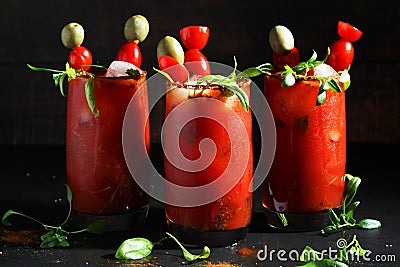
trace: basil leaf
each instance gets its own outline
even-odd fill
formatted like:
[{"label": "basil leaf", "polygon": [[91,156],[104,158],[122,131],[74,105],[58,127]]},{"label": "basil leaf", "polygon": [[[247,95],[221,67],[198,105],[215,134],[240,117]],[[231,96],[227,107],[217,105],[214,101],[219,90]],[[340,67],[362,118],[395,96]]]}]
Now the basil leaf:
[{"label": "basil leaf", "polygon": [[254,67],[246,69],[241,73],[250,78],[251,77],[255,77],[260,75],[264,73],[256,67]]},{"label": "basil leaf", "polygon": [[171,238],[178,244],[182,251],[185,259],[190,262],[195,261],[200,259],[204,259],[208,258],[211,252],[209,248],[210,247],[204,246],[202,253],[198,255],[195,255],[189,252],[173,235],[167,232],[165,233]]},{"label": "basil leaf", "polygon": [[70,188],[67,184],[64,185],[66,186],[67,198],[68,201],[71,205],[72,199],[72,192]]},{"label": "basil leaf", "polygon": [[[361,180],[359,177],[353,176],[349,174],[347,174],[346,173],[345,178],[347,181],[344,192],[344,203],[349,203],[351,202],[354,197],[361,182]],[[347,206],[349,204],[345,205]]]},{"label": "basil leaf", "polygon": [[320,92],[317,97],[316,105],[318,106],[320,105],[325,101],[326,97],[326,91],[322,91],[324,92]]},{"label": "basil leaf", "polygon": [[350,82],[350,76],[347,70],[343,70],[340,75],[339,80],[339,82],[344,83],[348,82],[349,80]]},{"label": "basil leaf", "polygon": [[330,87],[331,88],[335,91],[337,92],[341,92],[342,90],[340,86],[336,80],[337,79],[330,79],[328,82],[328,83]]},{"label": "basil leaf", "polygon": [[352,202],[347,206],[346,210],[347,208],[346,214],[346,218],[349,223],[354,224],[356,223],[356,221],[353,216],[354,216],[354,212],[357,207],[360,203],[360,201],[354,201],[356,202]]},{"label": "basil leaf", "polygon": [[141,259],[146,257],[151,254],[152,250],[154,246],[152,242],[145,238],[131,238],[133,239],[128,239],[123,242],[117,250],[114,256],[118,259]]},{"label": "basil leaf", "polygon": [[17,215],[21,214],[12,210],[9,210],[3,215],[2,220],[2,224],[5,226],[10,226],[12,225],[10,221],[8,219],[9,216],[13,215]]},{"label": "basil leaf", "polygon": [[95,105],[96,101],[96,99],[94,91],[94,76],[90,76],[88,80],[85,84],[85,94],[88,105],[90,109],[95,117],[96,119],[99,115],[99,112]]},{"label": "basil leaf", "polygon": [[206,82],[211,85],[215,85],[227,88],[235,94],[236,94],[240,101],[243,107],[248,113],[249,109],[249,100],[247,94],[240,87],[236,82],[236,81],[228,77],[227,77],[220,75],[207,75],[200,78],[197,82],[197,84],[202,84],[200,83]]},{"label": "basil leaf", "polygon": [[283,80],[281,86],[284,87],[289,87],[295,84],[295,80],[296,82],[294,75],[290,72],[286,72]]},{"label": "basil leaf", "polygon": [[299,260],[303,262],[318,261],[322,260],[323,259],[323,255],[322,253],[315,250],[309,246],[307,245],[303,250],[300,256]]},{"label": "basil leaf", "polygon": [[104,232],[105,230],[105,221],[103,220],[98,220],[100,221],[96,221],[90,224],[86,229],[89,233],[98,234],[100,234]]},{"label": "basil leaf", "polygon": [[340,223],[340,219],[336,214],[334,210],[330,208],[329,211],[329,215],[330,221],[331,221],[333,225],[339,225]]},{"label": "basil leaf", "polygon": [[311,50],[313,51],[311,58],[306,62],[314,62],[317,58],[317,54],[315,50]]},{"label": "basil leaf", "polygon": [[381,227],[382,225],[380,221],[373,219],[364,219],[355,224],[357,225],[356,226],[360,227],[364,229],[376,229]]}]

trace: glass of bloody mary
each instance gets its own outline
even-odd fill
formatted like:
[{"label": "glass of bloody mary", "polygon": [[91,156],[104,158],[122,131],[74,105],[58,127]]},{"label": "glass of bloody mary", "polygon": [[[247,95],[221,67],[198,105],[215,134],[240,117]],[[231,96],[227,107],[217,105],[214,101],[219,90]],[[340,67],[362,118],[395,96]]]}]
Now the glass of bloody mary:
[{"label": "glass of bloody mary", "polygon": [[[223,87],[192,84],[186,83],[168,83],[166,97],[166,120],[163,127],[163,143],[165,156],[164,161],[165,179],[174,185],[190,188],[194,190],[184,196],[175,194],[172,186],[166,186],[165,190],[166,198],[166,216],[168,227],[179,240],[187,244],[217,246],[227,246],[239,241],[245,237],[251,217],[252,207],[252,195],[251,184],[253,172],[252,123],[251,112],[244,109],[237,95],[230,93]],[[236,82],[246,94],[250,96],[250,80],[245,78]],[[192,193],[194,198],[179,205],[169,200],[175,199],[179,200],[187,197]],[[213,185],[209,190],[201,187],[215,183],[222,179],[229,181]],[[206,200],[213,192],[217,192],[216,197]],[[205,167],[201,161],[204,157],[209,164]],[[177,162],[179,157],[184,157],[186,161]],[[206,146],[209,140],[213,145]],[[229,180],[235,180],[232,184]]]},{"label": "glass of bloody mary", "polygon": [[[326,98],[322,104],[316,106],[316,101],[321,85],[321,81],[316,79],[297,80],[295,84],[289,87],[282,88],[282,77],[278,74],[265,75],[264,86],[264,93],[273,114],[276,126],[277,139],[275,156],[272,166],[263,186],[262,201],[268,224],[273,227],[288,230],[298,231],[315,230],[321,229],[330,223],[328,213],[329,208],[340,208],[342,201],[342,197],[345,184],[344,178],[346,166],[346,122],[345,91],[337,92],[333,90],[326,90]],[[342,87],[342,83],[337,83]]]},{"label": "glass of bloody mary", "polygon": [[128,169],[124,158],[122,140],[122,131],[123,121],[127,107],[133,95],[141,94],[140,111],[135,116],[143,117],[141,121],[144,132],[138,131],[137,135],[131,138],[140,138],[149,152],[149,126],[146,120],[148,111],[147,102],[146,72],[142,71],[139,77],[124,76],[120,77],[107,77],[100,75],[95,76],[93,82],[96,107],[100,113],[97,117],[91,112],[85,94],[85,86],[88,81],[88,77],[77,77],[69,81],[67,105],[66,144],[66,164],[67,182],[72,191],[73,197],[72,202],[73,218],[78,225],[86,226],[90,222],[98,220],[106,220],[106,230],[126,230],[131,229],[141,224],[147,216],[148,206],[148,197],[135,182]]}]

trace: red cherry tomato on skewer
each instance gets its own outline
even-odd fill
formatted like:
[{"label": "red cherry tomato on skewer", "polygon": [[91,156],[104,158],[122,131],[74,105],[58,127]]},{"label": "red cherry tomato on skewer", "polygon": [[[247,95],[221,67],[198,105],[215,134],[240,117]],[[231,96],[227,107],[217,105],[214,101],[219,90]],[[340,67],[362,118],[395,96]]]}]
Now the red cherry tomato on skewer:
[{"label": "red cherry tomato on skewer", "polygon": [[127,42],[121,46],[117,53],[116,58],[116,60],[128,62],[133,64],[139,68],[140,68],[142,61],[142,54],[140,49],[137,43],[133,41],[131,42]]},{"label": "red cherry tomato on skewer", "polygon": [[350,42],[354,42],[358,40],[361,36],[363,33],[363,32],[349,24],[349,23],[344,22],[340,21],[338,23],[337,31],[339,36],[344,39]]},{"label": "red cherry tomato on skewer", "polygon": [[92,64],[92,55],[90,51],[86,48],[82,46],[76,46],[70,51],[69,56],[68,63],[69,61],[70,66],[76,70],[82,69],[86,71],[87,70],[89,69],[91,64]]},{"label": "red cherry tomato on skewer", "polygon": [[203,76],[211,74],[210,66],[208,61],[207,59],[199,50],[195,49],[191,49],[186,51],[184,55],[185,61],[184,65],[185,65],[188,70],[194,74],[198,75]]},{"label": "red cherry tomato on skewer", "polygon": [[180,37],[184,45],[187,49],[196,49],[200,50],[204,48],[208,41],[209,37],[209,28],[205,26],[189,26],[182,28],[180,31]]},{"label": "red cherry tomato on skewer", "polygon": [[275,67],[278,71],[280,71],[284,70],[284,66],[287,65],[291,67],[296,66],[300,61],[300,55],[298,50],[295,46],[288,54],[284,55],[282,55],[274,53],[273,56],[273,63]]},{"label": "red cherry tomato on skewer", "polygon": [[348,41],[343,39],[340,39],[336,41],[329,47],[330,49],[330,55],[326,63],[331,66],[331,67],[337,71],[342,71],[348,68],[352,62],[354,57],[354,49],[352,43]]},{"label": "red cherry tomato on skewer", "polygon": [[189,72],[185,66],[177,61],[176,59],[172,57],[167,55],[162,55],[164,56],[159,57],[158,62],[160,69],[168,74],[176,82],[183,82],[187,81],[189,74]]}]

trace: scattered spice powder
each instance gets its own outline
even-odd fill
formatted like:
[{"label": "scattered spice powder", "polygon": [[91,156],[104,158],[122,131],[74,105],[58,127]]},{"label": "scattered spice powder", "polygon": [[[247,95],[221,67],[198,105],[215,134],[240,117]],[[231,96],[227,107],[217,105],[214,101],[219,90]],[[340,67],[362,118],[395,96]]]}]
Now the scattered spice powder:
[{"label": "scattered spice powder", "polygon": [[205,265],[202,266],[207,267],[239,267],[239,265],[230,263],[228,262],[223,262],[213,263],[209,261],[206,261]]},{"label": "scattered spice powder", "polygon": [[241,248],[237,250],[236,249],[236,253],[240,255],[241,256],[251,256],[255,257],[257,256],[257,252],[261,249],[254,248],[254,247],[252,248]]},{"label": "scattered spice powder", "polygon": [[0,239],[1,241],[6,243],[21,244],[25,244],[40,243],[39,235],[36,231],[28,230],[18,230],[14,231],[5,229],[4,228],[0,228]]}]

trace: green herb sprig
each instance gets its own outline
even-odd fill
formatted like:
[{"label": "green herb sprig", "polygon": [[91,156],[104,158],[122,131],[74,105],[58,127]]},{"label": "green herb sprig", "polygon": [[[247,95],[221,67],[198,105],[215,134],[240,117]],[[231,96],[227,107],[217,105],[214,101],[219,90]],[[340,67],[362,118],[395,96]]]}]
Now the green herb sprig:
[{"label": "green herb sprig", "polygon": [[349,255],[350,254],[352,255],[352,259],[358,258],[362,256],[366,253],[366,250],[362,248],[355,234],[352,240],[350,243],[345,242],[345,243],[342,247],[338,247],[339,249],[335,255],[331,255],[327,253],[327,249],[320,252],[307,245],[302,252],[300,256],[300,262],[305,262],[307,263],[296,267],[342,267],[347,267],[350,262]]},{"label": "green herb sprig", "polygon": [[[348,70],[344,70],[339,73],[339,77],[323,77],[312,75],[308,75],[309,70],[318,66],[326,62],[330,54],[330,51],[328,47],[327,56],[321,61],[317,61],[317,53],[313,50],[312,56],[306,61],[298,63],[296,66],[292,67],[286,65],[283,71],[276,74],[282,76],[282,82],[281,86],[282,88],[293,86],[296,82],[296,80],[300,80],[313,79],[320,81],[320,85],[316,103],[317,106],[321,105],[325,100],[326,98],[326,91],[331,89],[337,92],[341,92],[342,88],[338,82],[342,83],[345,90],[350,86],[350,76]],[[255,77],[264,74],[271,75],[275,69],[270,63],[265,63],[256,67],[252,67],[245,70],[242,72],[248,77]]]},{"label": "green herb sprig", "polygon": [[[197,81],[197,85],[201,85],[202,83],[206,83],[206,86],[219,86],[227,89],[233,94],[237,95],[241,104],[247,113],[249,110],[249,99],[247,95],[243,90],[237,83],[237,81],[247,76],[242,74],[238,75],[236,74],[237,70],[237,61],[234,55],[234,68],[232,72],[228,76],[220,75],[207,75],[202,77]],[[175,83],[169,74],[163,71],[157,69],[153,67],[154,70],[164,76],[170,83]],[[260,70],[264,68],[260,67]],[[190,76],[187,80],[189,81]]]},{"label": "green herb sprig", "polygon": [[67,199],[69,204],[69,208],[68,213],[64,221],[58,226],[48,225],[34,218],[19,212],[9,210],[3,215],[2,220],[2,224],[5,226],[10,226],[12,225],[8,218],[13,215],[21,216],[31,220],[41,225],[48,232],[41,236],[42,243],[40,244],[40,248],[65,247],[70,247],[66,237],[70,234],[74,234],[78,233],[87,232],[95,234],[100,234],[104,232],[105,222],[101,220],[94,222],[87,227],[76,231],[68,231],[62,228],[67,222],[70,216],[71,212],[72,192],[68,185],[65,185],[67,193]]},{"label": "green herb sprig", "polygon": [[358,221],[354,218],[354,213],[356,209],[360,203],[360,201],[353,201],[357,192],[357,190],[361,182],[361,178],[347,174],[345,175],[346,185],[343,195],[343,198],[341,212],[340,214],[336,214],[336,213],[333,209],[329,209],[329,217],[332,224],[327,226],[321,230],[322,235],[329,234],[345,228],[352,228],[373,229],[380,228],[382,225],[380,221],[373,219],[365,219]]},{"label": "green herb sprig", "polygon": [[115,257],[118,259],[131,260],[135,260],[142,259],[150,255],[155,245],[159,244],[163,241],[170,238],[174,240],[182,250],[184,258],[189,262],[193,262],[199,260],[208,258],[211,252],[208,246],[204,246],[202,253],[197,255],[190,253],[178,240],[178,239],[171,234],[167,232],[166,233],[167,236],[158,241],[154,243],[145,238],[140,238],[142,237],[128,239],[122,242],[122,243],[115,253]]},{"label": "green herb sprig", "polygon": [[[69,81],[79,76],[89,77],[85,85],[85,94],[88,105],[94,116],[96,119],[99,115],[99,111],[96,107],[96,100],[94,92],[94,75],[85,71],[81,70],[76,70],[70,67],[69,63],[66,63],[66,70],[57,70],[46,68],[39,67],[35,67],[29,64],[26,65],[32,70],[37,71],[42,71],[49,72],[53,73],[53,78],[56,87],[58,86],[62,95],[65,97],[64,89],[63,88],[63,84],[66,77]],[[103,66],[92,65],[99,68]]]}]

